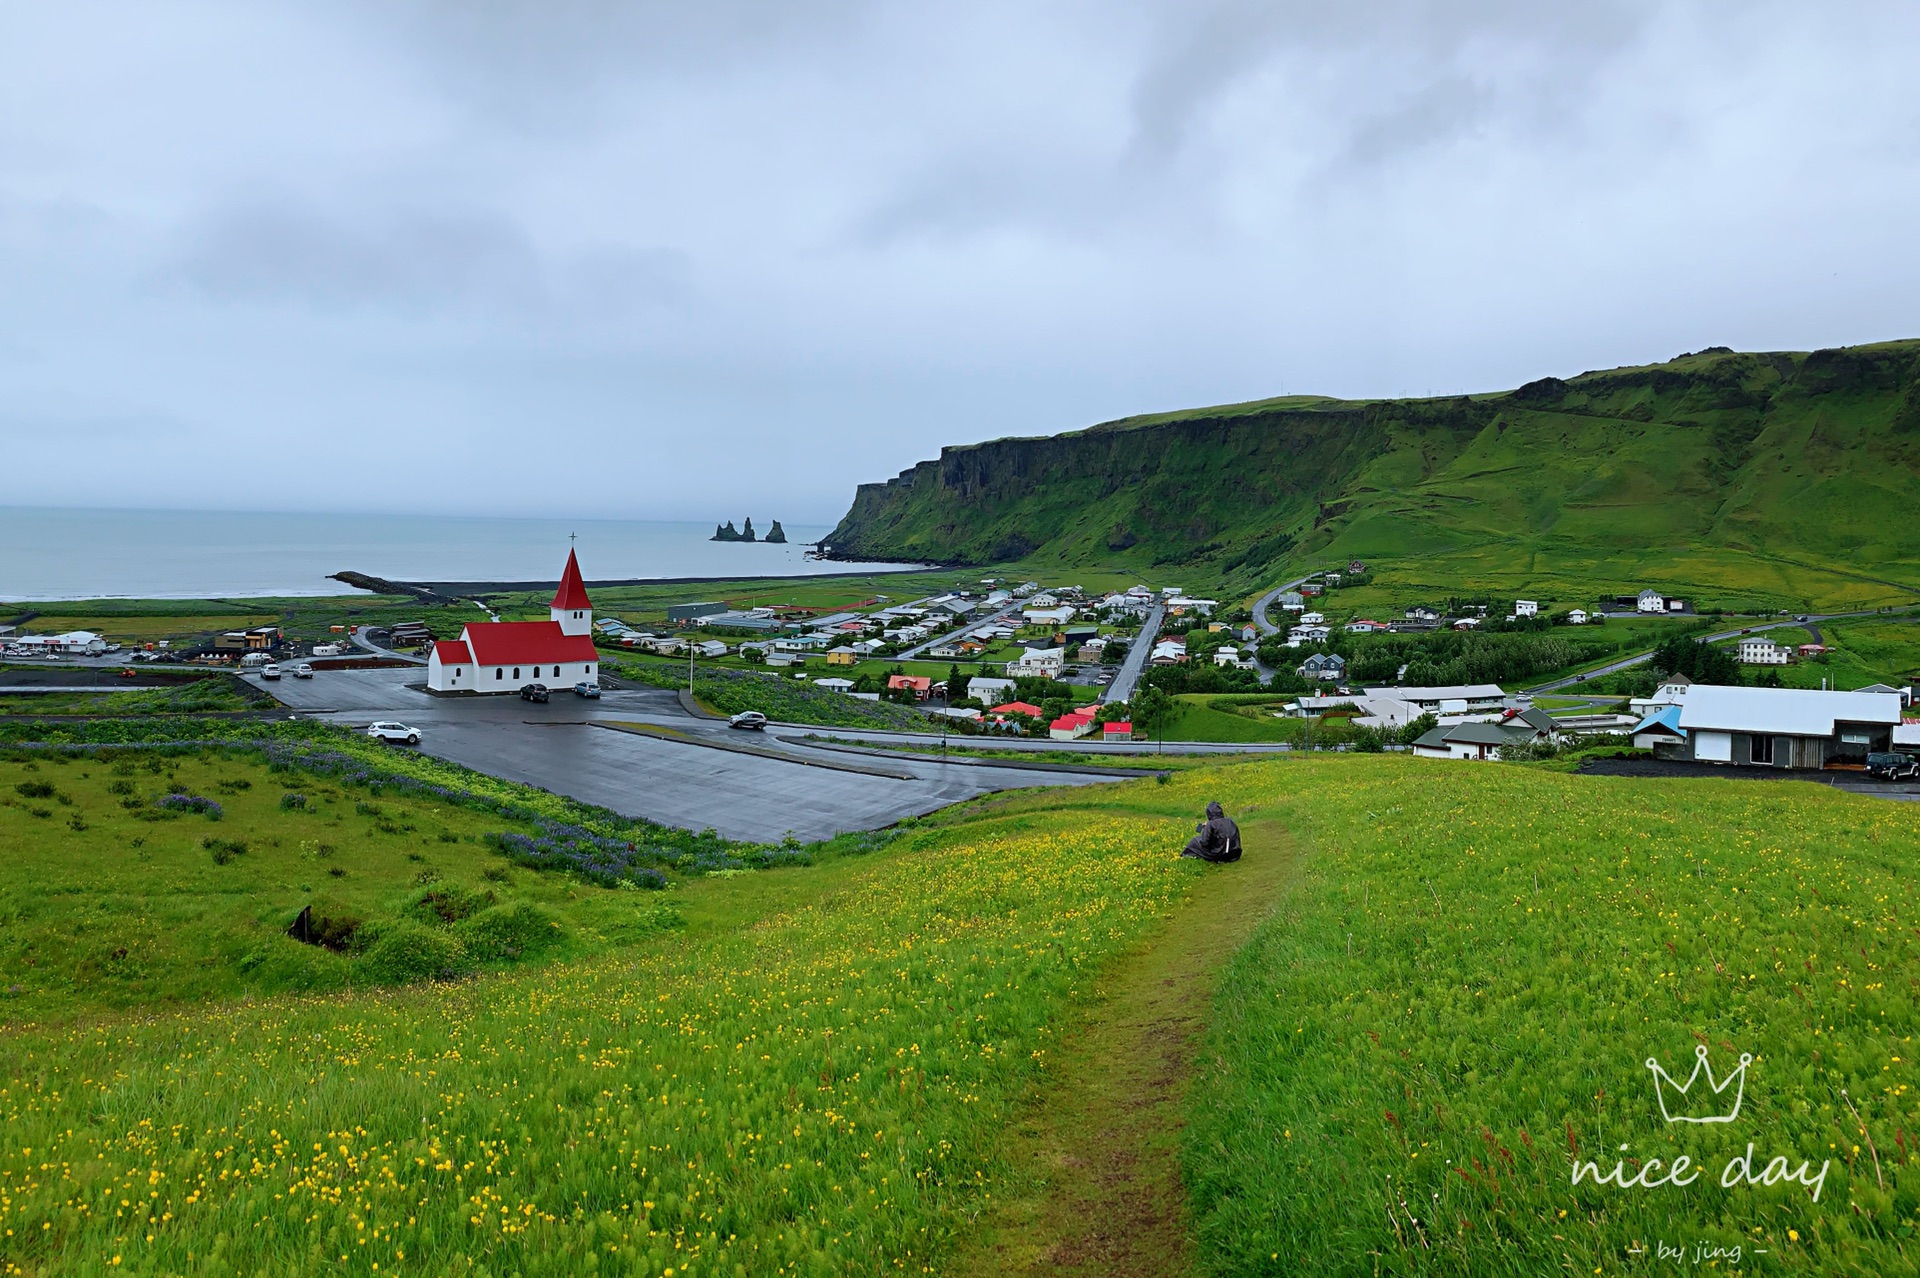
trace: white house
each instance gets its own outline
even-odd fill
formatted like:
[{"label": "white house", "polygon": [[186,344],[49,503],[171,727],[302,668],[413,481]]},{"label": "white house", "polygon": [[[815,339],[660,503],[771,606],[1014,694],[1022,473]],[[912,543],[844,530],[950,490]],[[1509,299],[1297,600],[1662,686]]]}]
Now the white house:
[{"label": "white house", "polygon": [[695,649],[700,656],[710,659],[716,659],[726,656],[729,650],[727,644],[718,640],[708,640],[695,645]]},{"label": "white house", "polygon": [[1589,619],[1589,614],[1584,610],[1575,608],[1569,611],[1568,618],[1568,625],[1585,625]]},{"label": "white house", "polygon": [[1676,673],[1670,676],[1657,688],[1652,696],[1644,698],[1634,698],[1629,701],[1630,711],[1645,718],[1663,709],[1680,705],[1692,685],[1692,681],[1685,675]]},{"label": "white house", "polygon": [[1076,610],[1070,606],[1061,605],[1053,607],[1039,608],[1030,607],[1023,610],[1023,618],[1026,625],[1060,625],[1072,621]]},{"label": "white house", "polygon": [[1014,679],[982,676],[976,676],[967,681],[967,695],[988,705],[1000,704],[1012,698],[1016,686]]},{"label": "white house", "polygon": [[1537,601],[1529,600],[1516,600],[1513,614],[1516,618],[1521,617],[1533,617],[1538,615],[1539,605]]},{"label": "white house", "polygon": [[1869,752],[1888,750],[1894,732],[1902,723],[1902,700],[1899,694],[1735,687],[1694,684],[1681,703],[1677,727],[1689,734],[1680,758],[1734,765],[1818,769],[1838,764],[1862,764]]},{"label": "white house", "polygon": [[1225,645],[1215,651],[1215,661],[1217,666],[1248,669],[1252,668],[1254,664],[1252,660],[1243,658],[1238,648],[1233,645]]},{"label": "white house", "polygon": [[1064,650],[1056,648],[1028,649],[1016,661],[1008,663],[1006,668],[1008,675],[1026,677],[1041,676],[1057,678],[1064,666]]},{"label": "white house", "polygon": [[1306,611],[1297,619],[1300,625],[1322,625],[1325,621],[1325,615],[1318,611]]},{"label": "white house", "polygon": [[1738,659],[1740,663],[1754,665],[1788,665],[1791,654],[1789,649],[1766,636],[1754,636],[1741,639],[1738,648]]},{"label": "white house", "polygon": [[1368,687],[1364,689],[1367,696],[1407,701],[1425,711],[1432,711],[1438,714],[1459,714],[1502,709],[1508,694],[1496,684],[1427,687],[1394,687],[1390,686]]},{"label": "white house", "polygon": [[435,642],[429,658],[427,687],[435,692],[513,693],[526,682],[570,683],[597,679],[598,660],[592,637],[592,608],[572,550],[551,605],[549,621],[468,623],[458,640]]},{"label": "white house", "polygon": [[854,681],[837,677],[827,677],[813,681],[813,686],[826,690],[849,693],[854,689]]},{"label": "white house", "polygon": [[1305,598],[1299,591],[1285,591],[1278,596],[1278,604],[1284,611],[1302,611],[1305,607]]}]

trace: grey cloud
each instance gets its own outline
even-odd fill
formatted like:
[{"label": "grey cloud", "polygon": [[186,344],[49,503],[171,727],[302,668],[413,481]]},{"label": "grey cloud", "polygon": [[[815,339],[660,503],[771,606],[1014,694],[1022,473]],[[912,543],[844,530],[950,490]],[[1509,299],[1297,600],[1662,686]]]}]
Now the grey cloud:
[{"label": "grey cloud", "polygon": [[172,271],[193,288],[222,301],[291,302],[324,309],[393,307],[412,312],[476,311],[548,315],[580,309],[604,318],[637,307],[682,300],[688,292],[689,273],[685,255],[669,250],[605,246],[556,258],[542,253],[522,225],[509,218],[485,211],[405,211],[338,217],[286,200],[233,206],[208,217],[191,231]]}]

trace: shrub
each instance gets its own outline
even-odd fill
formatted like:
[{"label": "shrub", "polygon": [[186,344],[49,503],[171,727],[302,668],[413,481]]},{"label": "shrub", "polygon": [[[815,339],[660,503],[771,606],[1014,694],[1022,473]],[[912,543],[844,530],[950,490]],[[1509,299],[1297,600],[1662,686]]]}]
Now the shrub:
[{"label": "shrub", "polygon": [[307,795],[295,792],[288,792],[283,794],[279,802],[280,809],[285,811],[306,810],[310,807]]},{"label": "shrub", "polygon": [[468,954],[477,961],[500,961],[517,959],[541,953],[560,944],[565,935],[556,918],[539,906],[527,901],[483,909],[461,922],[454,930]]},{"label": "shrub", "polygon": [[402,912],[419,921],[431,924],[448,924],[460,922],[495,904],[496,898],[490,890],[477,892],[454,886],[433,886],[416,893]]},{"label": "shrub", "polygon": [[363,971],[376,982],[395,984],[457,977],[466,971],[466,955],[458,939],[446,931],[402,920],[373,922],[362,925],[354,936],[355,947],[363,952],[359,961]]},{"label": "shrub", "polygon": [[15,787],[16,792],[22,797],[32,799],[44,799],[53,798],[56,792],[55,788],[51,783],[36,781],[18,783]]},{"label": "shrub", "polygon": [[202,840],[202,847],[210,851],[215,864],[224,866],[230,863],[236,858],[249,852],[248,845],[245,841],[216,839],[210,837]]},{"label": "shrub", "polygon": [[223,807],[216,801],[205,797],[192,795],[181,792],[173,792],[156,801],[156,806],[164,811],[174,813],[197,812],[207,815],[210,820],[219,821],[223,815]]}]

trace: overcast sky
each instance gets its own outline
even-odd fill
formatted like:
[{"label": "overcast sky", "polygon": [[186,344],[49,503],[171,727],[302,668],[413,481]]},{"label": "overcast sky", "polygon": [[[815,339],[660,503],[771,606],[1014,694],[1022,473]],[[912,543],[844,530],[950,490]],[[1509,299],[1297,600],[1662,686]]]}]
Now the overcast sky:
[{"label": "overcast sky", "polygon": [[1493,388],[1721,345],[1802,349],[1920,334],[1920,5],[1529,0],[869,4],[856,0],[335,0],[307,4],[0,0],[0,503],[696,518],[836,519],[859,481],[882,479],[951,443],[1070,429],[1132,413],[1306,391],[1363,397]]}]

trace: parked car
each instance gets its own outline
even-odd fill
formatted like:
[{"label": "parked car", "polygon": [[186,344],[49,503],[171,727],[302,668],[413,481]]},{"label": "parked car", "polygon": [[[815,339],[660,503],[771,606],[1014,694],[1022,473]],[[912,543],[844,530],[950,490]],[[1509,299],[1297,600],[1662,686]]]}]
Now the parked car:
[{"label": "parked car", "polygon": [[266,680],[277,680],[281,678],[282,672],[279,664],[269,663],[261,668],[261,677]]},{"label": "parked car", "polygon": [[519,695],[522,700],[537,703],[547,703],[550,698],[550,691],[547,686],[542,683],[530,683],[522,687],[519,691]]},{"label": "parked car", "polygon": [[314,669],[310,663],[301,663],[293,668],[292,673],[296,678],[309,679],[314,678]]},{"label": "parked car", "polygon": [[730,728],[749,730],[763,730],[767,725],[769,721],[765,714],[755,711],[744,711],[731,716],[729,723]]},{"label": "parked car", "polygon": [[366,731],[369,737],[391,743],[403,743],[409,745],[418,745],[420,738],[419,730],[398,722],[385,721],[372,723]]},{"label": "parked car", "polygon": [[601,689],[597,683],[589,681],[582,681],[574,684],[573,691],[577,696],[589,699],[599,699],[601,695]]},{"label": "parked car", "polygon": [[1876,780],[1895,781],[1920,777],[1920,761],[1909,755],[1896,752],[1873,752],[1867,756],[1867,770]]}]

